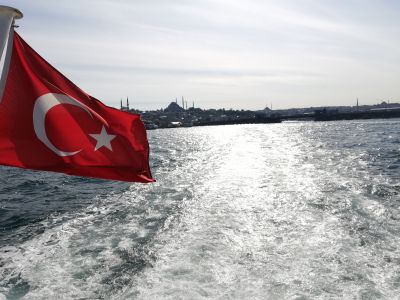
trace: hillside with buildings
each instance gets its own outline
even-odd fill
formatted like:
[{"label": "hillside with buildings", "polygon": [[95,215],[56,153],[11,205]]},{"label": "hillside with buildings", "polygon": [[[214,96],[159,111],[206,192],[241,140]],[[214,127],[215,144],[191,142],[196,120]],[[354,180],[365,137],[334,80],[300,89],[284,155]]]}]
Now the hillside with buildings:
[{"label": "hillside with buildings", "polygon": [[121,110],[140,114],[143,121],[148,129],[198,126],[213,125],[239,124],[258,123],[278,123],[287,120],[308,120],[319,121],[340,120],[359,119],[382,118],[389,118],[400,117],[400,103],[389,103],[384,101],[378,104],[372,105],[360,105],[350,106],[312,107],[304,108],[297,108],[272,110],[268,106],[264,109],[255,111],[247,110],[219,109],[204,109],[187,106],[187,102],[182,101],[182,106],[175,101],[171,102],[166,108],[152,111],[140,111],[129,107],[129,101],[127,97],[126,106],[124,106],[121,99]]}]

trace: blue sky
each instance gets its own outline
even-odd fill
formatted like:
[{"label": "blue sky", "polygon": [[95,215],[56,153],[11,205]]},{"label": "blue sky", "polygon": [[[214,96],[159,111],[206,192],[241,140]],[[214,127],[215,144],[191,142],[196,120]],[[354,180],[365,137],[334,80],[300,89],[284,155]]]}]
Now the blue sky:
[{"label": "blue sky", "polygon": [[171,100],[184,96],[190,104],[194,101],[196,106],[206,108],[261,109],[272,103],[274,108],[344,105],[354,105],[358,96],[360,104],[371,104],[383,101],[400,102],[400,1],[388,0],[245,0],[142,0],[28,1],[13,0],[2,3],[20,9],[25,17],[18,22],[20,35],[46,59],[85,91],[109,105],[118,106],[121,98],[129,96],[132,106],[144,110],[166,107]]}]

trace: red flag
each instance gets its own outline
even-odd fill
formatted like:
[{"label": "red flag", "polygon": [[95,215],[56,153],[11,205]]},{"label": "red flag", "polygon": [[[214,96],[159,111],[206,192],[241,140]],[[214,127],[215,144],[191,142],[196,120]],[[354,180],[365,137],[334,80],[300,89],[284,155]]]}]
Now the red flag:
[{"label": "red flag", "polygon": [[123,112],[107,106],[84,92],[54,68],[34,51],[18,34],[14,32],[12,54],[4,91],[0,104],[0,164],[32,169],[60,172],[68,174],[126,181],[153,182],[148,162],[149,150],[146,131],[139,115]]}]

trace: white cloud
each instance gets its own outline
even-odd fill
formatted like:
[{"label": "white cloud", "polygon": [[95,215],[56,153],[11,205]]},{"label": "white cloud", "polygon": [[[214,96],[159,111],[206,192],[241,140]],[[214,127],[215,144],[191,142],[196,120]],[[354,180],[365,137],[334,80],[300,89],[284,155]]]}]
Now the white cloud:
[{"label": "white cloud", "polygon": [[267,99],[277,107],[321,105],[351,104],[357,96],[365,102],[373,103],[382,98],[400,101],[400,89],[396,82],[399,76],[400,46],[399,6],[395,1],[326,0],[322,1],[300,0],[257,0],[241,1],[237,0],[107,1],[35,1],[35,3],[18,0],[3,4],[19,7],[25,14],[25,18],[19,22],[21,35],[43,56],[85,90],[109,104],[118,105],[120,98],[130,95],[141,109],[157,108],[167,105],[170,100],[183,94],[205,107],[263,108]]}]

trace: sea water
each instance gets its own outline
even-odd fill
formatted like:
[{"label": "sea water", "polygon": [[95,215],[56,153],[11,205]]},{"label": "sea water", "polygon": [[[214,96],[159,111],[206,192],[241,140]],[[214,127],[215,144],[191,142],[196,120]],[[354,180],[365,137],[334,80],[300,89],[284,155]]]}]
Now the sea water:
[{"label": "sea water", "polygon": [[151,151],[151,166],[157,182],[153,184],[128,183],[73,177],[47,172],[37,172],[4,167],[0,167],[0,299],[299,299],[399,299],[400,289],[400,119],[388,120],[284,123],[278,124],[218,126],[168,129],[148,132]]}]

